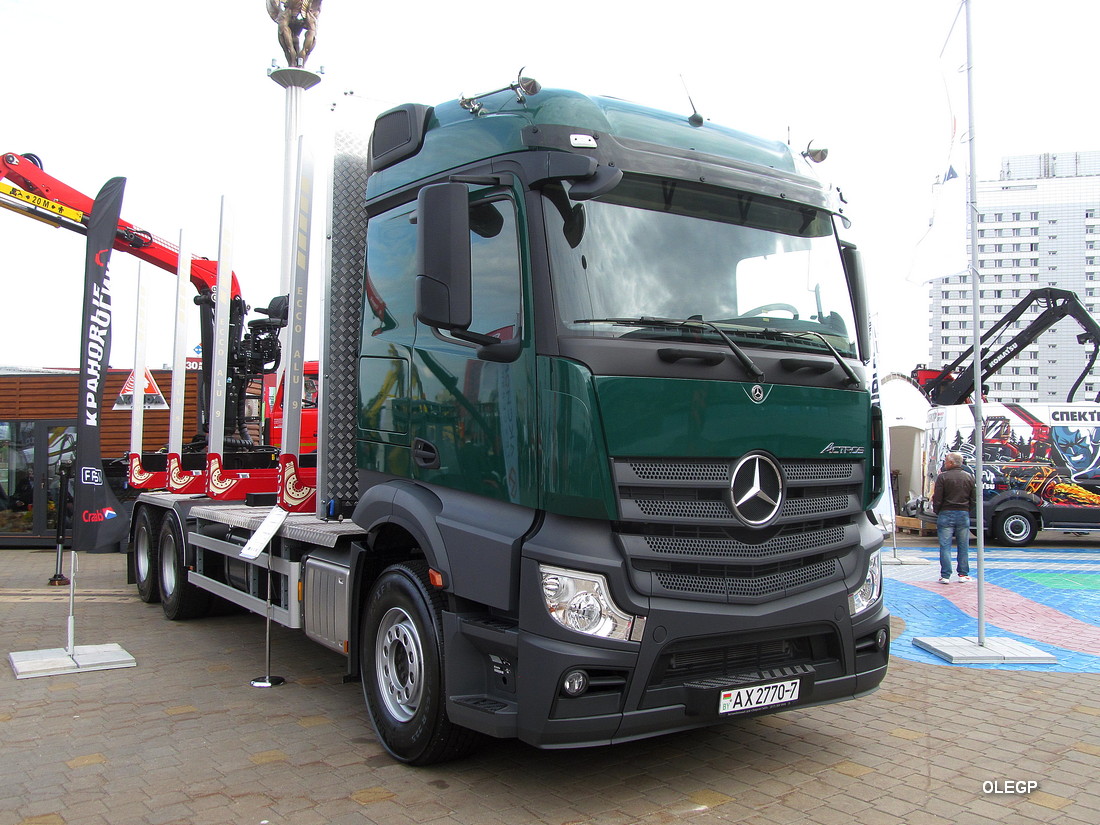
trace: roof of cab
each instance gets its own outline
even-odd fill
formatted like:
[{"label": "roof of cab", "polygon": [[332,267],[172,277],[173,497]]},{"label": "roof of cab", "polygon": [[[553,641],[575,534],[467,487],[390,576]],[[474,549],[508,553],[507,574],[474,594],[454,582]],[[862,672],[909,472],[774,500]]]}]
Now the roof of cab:
[{"label": "roof of cab", "polygon": [[515,92],[506,90],[479,98],[482,109],[476,115],[455,99],[432,108],[424,123],[423,145],[415,154],[393,166],[374,173],[368,185],[368,198],[449,169],[495,156],[531,148],[523,135],[525,128],[554,125],[610,135],[620,141],[662,147],[774,170],[787,175],[799,175],[790,147],[780,141],[768,140],[706,121],[694,127],[685,115],[672,113],[613,98],[588,96],[567,90],[544,89],[519,101]]}]

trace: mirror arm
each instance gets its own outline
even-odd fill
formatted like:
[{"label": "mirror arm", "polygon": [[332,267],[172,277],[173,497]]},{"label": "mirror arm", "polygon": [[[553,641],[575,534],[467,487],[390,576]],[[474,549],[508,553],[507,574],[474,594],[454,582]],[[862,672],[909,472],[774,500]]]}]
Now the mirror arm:
[{"label": "mirror arm", "polygon": [[480,347],[477,351],[477,356],[479,360],[501,363],[507,363],[517,360],[522,350],[522,339],[517,337],[508,341],[502,341],[493,338],[495,344],[491,346],[487,345]]},{"label": "mirror arm", "polygon": [[501,340],[497,338],[479,333],[470,331],[467,329],[450,329],[446,331],[454,338],[481,346],[487,347],[500,344]]},{"label": "mirror arm", "polygon": [[447,181],[454,183],[460,183],[475,186],[500,186],[514,182],[515,176],[510,173],[503,173],[498,175],[481,176],[467,175],[454,175],[448,176]]}]

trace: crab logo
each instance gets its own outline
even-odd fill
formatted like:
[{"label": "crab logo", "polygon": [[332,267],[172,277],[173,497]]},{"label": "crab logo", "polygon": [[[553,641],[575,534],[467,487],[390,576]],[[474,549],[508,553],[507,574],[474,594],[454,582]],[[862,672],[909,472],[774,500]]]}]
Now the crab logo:
[{"label": "crab logo", "polygon": [[82,514],[82,521],[86,523],[96,523],[105,521],[116,518],[118,514],[113,508],[108,506],[98,510],[91,511],[85,510]]}]

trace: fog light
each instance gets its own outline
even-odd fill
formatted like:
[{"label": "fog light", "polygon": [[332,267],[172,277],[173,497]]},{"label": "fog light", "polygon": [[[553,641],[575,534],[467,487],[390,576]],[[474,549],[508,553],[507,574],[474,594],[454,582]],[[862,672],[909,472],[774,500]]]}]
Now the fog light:
[{"label": "fog light", "polygon": [[880,628],[875,635],[875,641],[878,649],[883,650],[887,647],[889,637],[886,628]]},{"label": "fog light", "polygon": [[587,673],[582,670],[575,670],[568,673],[564,678],[562,684],[562,690],[567,696],[576,697],[581,695],[586,692],[589,684],[589,679]]}]

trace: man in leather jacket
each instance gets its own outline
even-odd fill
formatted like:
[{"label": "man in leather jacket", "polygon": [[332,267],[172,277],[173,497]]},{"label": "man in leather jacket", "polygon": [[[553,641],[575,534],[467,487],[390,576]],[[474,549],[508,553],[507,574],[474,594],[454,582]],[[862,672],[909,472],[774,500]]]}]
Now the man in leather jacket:
[{"label": "man in leather jacket", "polygon": [[951,452],[946,455],[942,471],[936,478],[932,499],[932,507],[937,516],[937,529],[940,551],[940,584],[950,584],[951,568],[951,545],[953,538],[957,547],[956,566],[959,582],[970,582],[968,557],[970,525],[970,513],[976,504],[976,485],[974,476],[963,468],[963,455],[957,452]]}]

